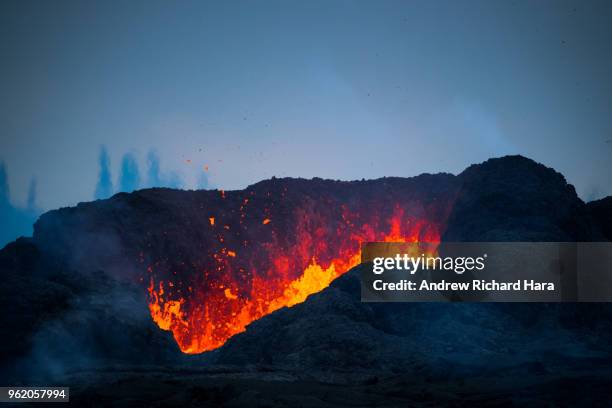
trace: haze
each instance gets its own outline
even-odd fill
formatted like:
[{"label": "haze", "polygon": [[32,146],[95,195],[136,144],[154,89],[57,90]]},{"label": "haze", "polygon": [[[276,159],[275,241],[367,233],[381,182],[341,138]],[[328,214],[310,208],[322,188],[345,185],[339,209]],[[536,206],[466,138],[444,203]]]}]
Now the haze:
[{"label": "haze", "polygon": [[353,179],[416,175],[425,172],[459,172],[468,165],[495,156],[520,153],[561,171],[585,201],[612,194],[612,23],[612,3],[591,1],[241,1],[235,2],[167,1],[3,1],[0,5],[2,63],[0,67],[0,160],[6,164],[12,205],[25,207],[31,178],[37,181],[36,206],[45,210],[93,199],[98,181],[100,148],[104,145],[110,157],[110,179],[118,190],[122,158],[129,152],[140,167],[140,186],[145,186],[147,154],[156,151],[162,174],[184,188],[213,187],[235,190],[273,175]]}]

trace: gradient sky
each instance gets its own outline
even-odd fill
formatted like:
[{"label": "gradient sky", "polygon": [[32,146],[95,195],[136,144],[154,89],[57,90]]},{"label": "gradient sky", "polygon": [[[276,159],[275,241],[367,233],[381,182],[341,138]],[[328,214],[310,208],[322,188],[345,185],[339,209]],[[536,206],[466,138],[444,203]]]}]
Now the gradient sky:
[{"label": "gradient sky", "polygon": [[612,2],[608,1],[246,1],[242,2],[166,1],[5,1],[0,2],[0,160],[6,163],[13,200],[19,205],[25,204],[30,178],[37,178],[39,207],[50,209],[92,199],[96,185],[100,145],[108,148],[115,185],[123,153],[133,153],[143,168],[149,149],[157,150],[163,171],[179,173],[188,188],[194,187],[204,165],[208,165],[211,185],[226,189],[240,188],[273,175],[351,179],[417,175],[423,172],[459,172],[468,165],[495,156],[520,153],[561,171],[585,200],[612,194]]}]

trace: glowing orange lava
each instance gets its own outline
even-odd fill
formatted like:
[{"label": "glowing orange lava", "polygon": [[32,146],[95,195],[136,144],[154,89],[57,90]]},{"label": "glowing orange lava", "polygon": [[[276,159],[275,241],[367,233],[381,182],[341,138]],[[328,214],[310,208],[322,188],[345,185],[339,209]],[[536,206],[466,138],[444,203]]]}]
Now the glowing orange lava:
[{"label": "glowing orange lava", "polygon": [[[289,307],[305,301],[308,296],[324,289],[335,279],[360,263],[360,247],[362,243],[378,241],[395,242],[439,242],[439,226],[405,214],[401,206],[395,206],[386,219],[379,215],[368,217],[342,209],[342,219],[332,223],[323,216],[313,214],[306,210],[297,211],[295,229],[291,233],[296,243],[284,247],[276,242],[263,242],[254,250],[249,253],[246,249],[223,248],[213,254],[210,261],[216,270],[215,279],[210,279],[211,274],[206,270],[202,270],[202,287],[194,283],[175,282],[171,279],[157,279],[151,274],[148,287],[150,312],[153,319],[162,330],[171,330],[182,351],[186,353],[199,353],[220,347],[232,336],[244,331],[248,324],[283,307]],[[271,221],[266,217],[260,224],[269,229],[273,224],[266,225]],[[215,225],[215,218],[210,216],[210,228],[220,228]],[[255,244],[244,241],[245,248]],[[222,236],[218,242],[225,242]]]}]

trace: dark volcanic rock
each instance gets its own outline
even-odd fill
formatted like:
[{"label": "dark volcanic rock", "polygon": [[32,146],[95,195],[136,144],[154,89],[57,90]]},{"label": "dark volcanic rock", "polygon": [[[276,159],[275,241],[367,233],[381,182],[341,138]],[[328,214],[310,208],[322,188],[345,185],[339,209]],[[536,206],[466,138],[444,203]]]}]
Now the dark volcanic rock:
[{"label": "dark volcanic rock", "polygon": [[[498,305],[470,304],[361,304],[355,271],[346,274],[321,293],[309,297],[305,303],[279,311],[252,324],[246,332],[231,339],[224,347],[201,358],[182,355],[168,332],[160,331],[150,318],[146,302],[146,265],[156,263],[177,274],[192,275],[219,246],[218,237],[210,232],[209,217],[214,215],[236,233],[228,236],[225,245],[240,245],[242,241],[279,242],[289,248],[295,244],[293,208],[306,208],[313,214],[329,213],[332,224],[340,216],[343,203],[377,212],[389,212],[398,200],[417,214],[442,222],[448,219],[443,240],[454,241],[551,240],[598,240],[602,237],[595,220],[609,237],[609,201],[584,205],[560,174],[521,156],[490,160],[471,167],[458,176],[446,174],[356,182],[320,180],[273,179],[233,192],[149,189],[46,213],[37,222],[33,239],[21,239],[0,251],[0,307],[11,312],[0,315],[0,334],[3,339],[1,373],[4,377],[25,381],[30,373],[53,375],[85,368],[94,369],[114,364],[199,364],[204,360],[227,364],[283,367],[293,371],[396,372],[426,372],[437,377],[490,367],[520,372],[550,370],[569,361],[609,356],[608,337],[597,333],[611,332],[608,305]],[[256,196],[244,225],[240,223],[240,205],[252,195]],[[274,219],[277,236],[261,225],[265,217]]]},{"label": "dark volcanic rock", "polygon": [[0,306],[5,313],[0,315],[0,334],[3,340],[0,350],[0,374],[2,378],[20,380],[36,376],[42,378],[50,378],[74,370],[124,362],[147,364],[151,362],[175,362],[183,357],[170,335],[160,331],[150,319],[141,286],[115,280],[101,271],[87,274],[71,269],[58,258],[45,256],[30,239],[22,238],[0,250],[0,273],[2,280],[0,287]]},{"label": "dark volcanic rock", "polygon": [[545,371],[574,364],[587,371],[596,361],[605,365],[612,357],[612,319],[612,309],[606,305],[592,304],[530,304],[458,303],[361,303],[360,297],[359,266],[334,282],[322,292],[312,295],[302,304],[280,310],[251,324],[246,331],[233,337],[217,353],[217,363],[225,364],[274,366],[293,372],[317,373],[320,378],[336,378],[330,372],[354,376],[377,372],[416,374],[439,379],[514,372],[532,376],[530,371],[536,362]]},{"label": "dark volcanic rock", "polygon": [[[251,311],[262,310],[281,296],[290,281],[299,278],[314,258],[322,265],[329,265],[333,259],[344,257],[347,261],[359,253],[360,242],[381,240],[397,225],[396,231],[404,236],[439,239],[438,228],[444,224],[456,185],[455,177],[447,174],[425,175],[412,178],[385,178],[369,181],[342,182],[329,180],[275,179],[264,181],[239,191],[180,191],[165,189],[142,190],[131,194],[119,194],[108,200],[88,203],[47,213],[35,224],[33,241],[41,251],[63,261],[73,269],[87,275],[100,270],[112,278],[131,284],[140,283],[143,289],[164,294],[159,310],[172,302],[180,307],[180,312],[172,315],[172,323],[161,324],[172,329],[183,350],[202,351],[218,347],[235,331],[233,327],[243,310],[249,310],[248,322],[262,315]],[[168,322],[171,318],[160,311],[158,321]],[[224,292],[231,287],[230,297]]]},{"label": "dark volcanic rock", "polygon": [[[219,363],[276,365],[295,370],[367,370],[416,371],[429,370],[435,373],[510,369],[519,366],[524,369],[538,353],[556,354],[554,358],[545,358],[545,364],[555,364],[575,353],[609,358],[612,309],[606,305],[570,304],[387,304],[361,303],[357,270],[353,270],[336,281],[321,293],[313,295],[304,303],[269,315],[250,325],[246,332],[231,339],[218,352]],[[458,176],[461,186],[451,211],[443,241],[575,241],[605,240],[596,225],[591,223],[587,208],[564,178],[553,170],[520,156],[511,156],[472,166]]]},{"label": "dark volcanic rock", "polygon": [[612,240],[612,196],[601,199],[587,203],[587,208],[594,221],[595,224],[600,227],[601,230],[608,240]]},{"label": "dark volcanic rock", "polygon": [[566,182],[564,177],[552,169],[521,156],[508,156],[500,159],[491,159],[481,164],[470,166],[458,176],[461,188],[448,221],[447,230],[442,239],[446,241],[548,241],[552,242],[605,240],[596,227],[590,222],[587,210],[583,202],[577,197],[574,187]]}]

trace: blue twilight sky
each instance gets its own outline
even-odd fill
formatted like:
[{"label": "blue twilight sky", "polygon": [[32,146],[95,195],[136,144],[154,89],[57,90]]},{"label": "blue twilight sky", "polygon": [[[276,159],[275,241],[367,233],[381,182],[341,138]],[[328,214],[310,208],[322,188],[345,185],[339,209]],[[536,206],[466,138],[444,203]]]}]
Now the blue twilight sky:
[{"label": "blue twilight sky", "polygon": [[[36,207],[45,210],[93,199],[100,171],[99,162],[107,160],[114,191],[127,182],[146,185],[148,158],[156,154],[165,184],[196,188],[206,165],[209,185],[226,189],[240,188],[273,175],[351,179],[417,175],[423,172],[458,172],[468,165],[495,156],[520,153],[560,170],[586,200],[612,194],[612,2],[608,1],[223,1],[5,1],[0,2],[0,161],[5,163],[12,205],[26,207],[31,178],[36,179]],[[136,164],[140,178],[119,181],[121,166],[133,170]],[[106,159],[100,157],[101,145],[107,149]]]}]

